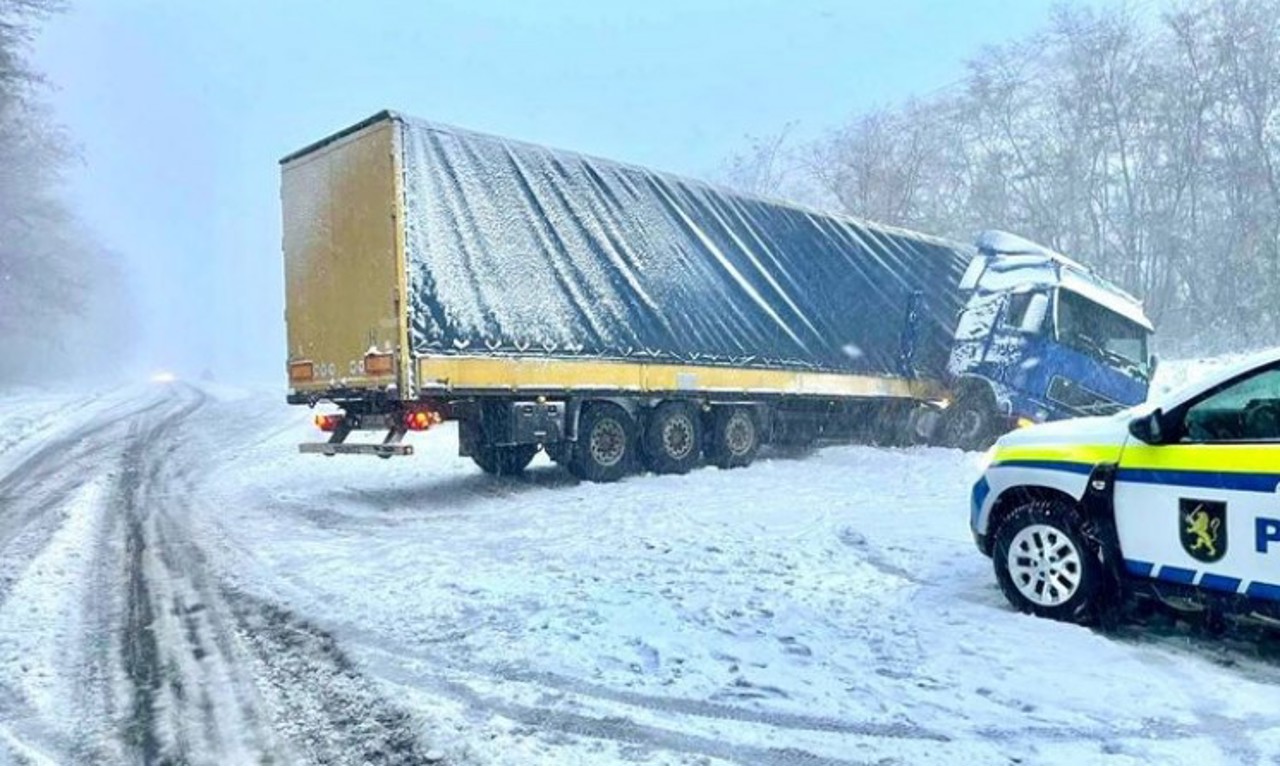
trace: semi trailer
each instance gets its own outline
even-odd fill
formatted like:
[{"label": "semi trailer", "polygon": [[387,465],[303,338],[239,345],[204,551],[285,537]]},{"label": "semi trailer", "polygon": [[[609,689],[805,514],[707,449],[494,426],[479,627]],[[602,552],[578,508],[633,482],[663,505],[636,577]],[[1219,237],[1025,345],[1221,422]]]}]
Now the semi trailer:
[{"label": "semi trailer", "polygon": [[1144,400],[1153,362],[1146,354],[1150,326],[1138,301],[1066,257],[1011,235],[989,232],[975,246],[748,195],[649,169],[482,134],[384,111],[281,159],[289,403],[327,408],[315,418],[328,441],[299,445],[304,454],[412,455],[406,434],[456,420],[460,452],[491,474],[523,471],[540,449],[583,479],[610,482],[639,467],[661,473],[685,472],[705,461],[724,467],[746,466],[766,443],[808,445],[820,439],[934,440],[960,447],[979,448],[1016,424],[1118,409]]}]

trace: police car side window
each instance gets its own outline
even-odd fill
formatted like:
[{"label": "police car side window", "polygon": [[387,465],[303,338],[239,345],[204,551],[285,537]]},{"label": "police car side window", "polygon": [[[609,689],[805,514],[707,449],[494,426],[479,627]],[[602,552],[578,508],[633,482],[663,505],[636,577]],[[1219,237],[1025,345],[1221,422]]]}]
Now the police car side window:
[{"label": "police car side window", "polygon": [[1184,418],[1183,441],[1195,443],[1272,441],[1280,442],[1280,369],[1272,368],[1236,382],[1198,402],[1188,409]]}]

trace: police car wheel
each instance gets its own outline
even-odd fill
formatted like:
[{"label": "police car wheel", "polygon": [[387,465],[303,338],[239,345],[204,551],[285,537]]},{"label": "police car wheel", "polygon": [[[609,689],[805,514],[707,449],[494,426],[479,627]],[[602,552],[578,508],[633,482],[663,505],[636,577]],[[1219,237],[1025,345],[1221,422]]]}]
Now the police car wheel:
[{"label": "police car wheel", "polygon": [[1086,625],[1095,619],[1103,577],[1102,564],[1095,547],[1082,532],[1080,516],[1072,505],[1063,501],[1033,500],[1015,509],[1000,526],[996,533],[992,557],[998,581],[1005,596],[1016,609],[1042,617]]}]

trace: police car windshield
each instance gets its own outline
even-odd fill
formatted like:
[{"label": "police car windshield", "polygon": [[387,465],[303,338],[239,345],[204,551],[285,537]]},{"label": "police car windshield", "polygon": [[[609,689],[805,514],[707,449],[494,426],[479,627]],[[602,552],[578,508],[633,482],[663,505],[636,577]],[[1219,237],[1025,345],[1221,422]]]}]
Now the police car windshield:
[{"label": "police car windshield", "polygon": [[1084,297],[1067,290],[1060,290],[1057,318],[1058,340],[1073,348],[1111,363],[1135,367],[1143,375],[1147,374],[1148,360],[1147,345],[1148,331],[1138,324]]}]

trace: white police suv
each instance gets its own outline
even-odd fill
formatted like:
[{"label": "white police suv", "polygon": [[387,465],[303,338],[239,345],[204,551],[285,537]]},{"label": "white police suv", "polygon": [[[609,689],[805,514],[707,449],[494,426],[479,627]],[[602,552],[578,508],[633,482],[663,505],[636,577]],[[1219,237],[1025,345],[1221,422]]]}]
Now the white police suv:
[{"label": "white police suv", "polygon": [[971,527],[980,550],[992,558],[999,585],[1015,608],[1045,617],[1083,623],[1097,619],[1107,605],[1132,592],[1145,592],[1181,607],[1243,614],[1280,627],[1280,352],[1272,352],[1157,401],[1112,416],[1047,423],[1006,434],[988,453],[989,462],[972,493]]}]

